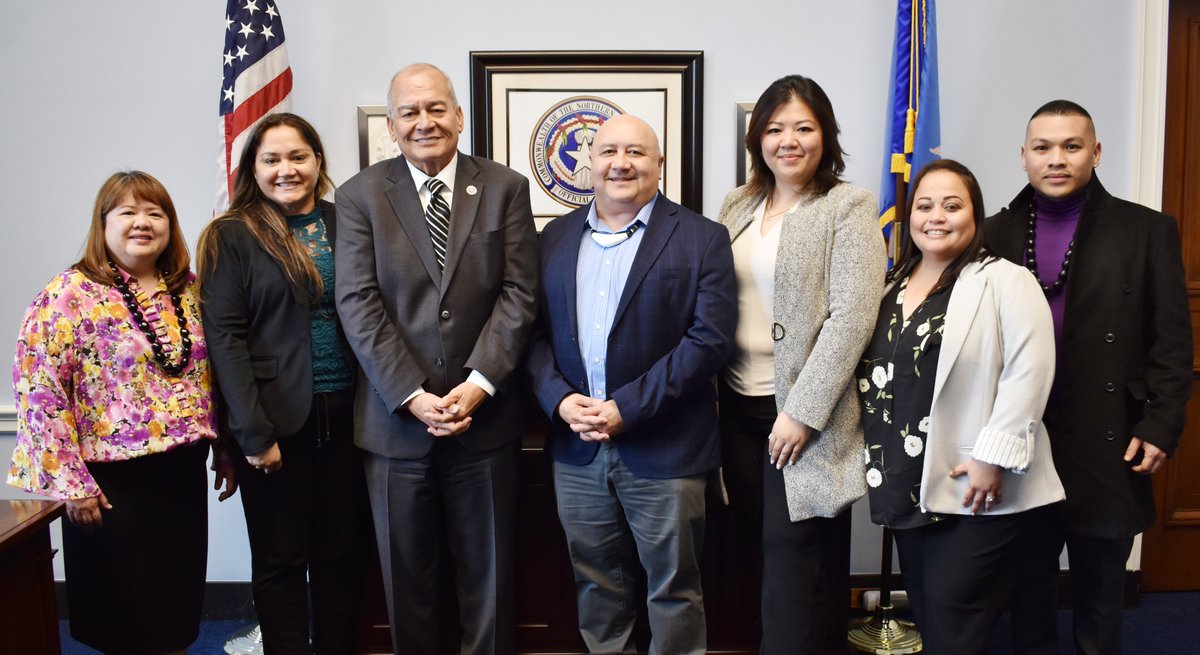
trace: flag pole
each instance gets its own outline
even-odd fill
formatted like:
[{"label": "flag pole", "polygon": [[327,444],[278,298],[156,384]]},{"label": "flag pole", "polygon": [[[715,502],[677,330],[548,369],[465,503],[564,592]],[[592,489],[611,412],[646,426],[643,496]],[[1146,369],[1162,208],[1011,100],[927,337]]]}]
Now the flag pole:
[{"label": "flag pole", "polygon": [[907,185],[904,172],[894,174],[895,184],[895,210],[893,216],[890,250],[892,262],[899,260],[903,232],[906,228],[907,212]]},{"label": "flag pole", "polygon": [[895,610],[891,600],[891,581],[893,550],[893,531],[885,526],[883,533],[880,584],[880,597],[872,618],[853,628],[849,631],[847,640],[851,647],[857,651],[879,655],[902,655],[921,652],[923,648],[922,638],[913,623],[895,618],[894,614]]}]

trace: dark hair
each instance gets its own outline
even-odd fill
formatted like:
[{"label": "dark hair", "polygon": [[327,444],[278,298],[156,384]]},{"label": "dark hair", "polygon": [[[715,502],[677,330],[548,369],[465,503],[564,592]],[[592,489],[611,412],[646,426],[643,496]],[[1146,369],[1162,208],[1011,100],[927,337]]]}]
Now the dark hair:
[{"label": "dark hair", "polygon": [[298,242],[291,232],[285,216],[276,203],[264,195],[255,176],[255,162],[266,132],[277,127],[293,127],[318,157],[318,176],[314,189],[314,200],[319,199],[335,186],[328,175],[325,152],[316,129],[302,117],[289,113],[274,113],[266,116],[252,130],[241,153],[235,175],[230,207],[203,230],[198,243],[198,272],[202,284],[215,267],[217,260],[216,228],[220,222],[236,221],[244,224],[264,250],[281,264],[290,283],[300,290],[313,290],[313,297],[319,297],[323,290],[322,280],[307,249]]},{"label": "dark hair", "polygon": [[907,203],[906,217],[901,237],[900,254],[886,278],[889,282],[897,281],[910,274],[922,257],[911,236],[911,216],[920,183],[930,173],[944,171],[957,175],[966,187],[971,204],[975,231],[974,236],[965,250],[946,267],[935,286],[929,291],[930,295],[949,286],[969,263],[994,258],[990,253],[983,224],[985,213],[981,188],[974,174],[964,165],[952,159],[939,159],[931,162],[922,168],[913,179]]},{"label": "dark hair", "polygon": [[838,140],[839,130],[830,100],[823,90],[815,81],[800,75],[790,75],[774,81],[758,99],[750,118],[745,143],[750,155],[751,169],[748,190],[752,196],[764,196],[774,191],[775,183],[774,175],[767,165],[762,152],[762,136],[771,117],[778,108],[793,100],[800,100],[813,112],[821,131],[823,147],[822,156],[810,185],[811,190],[822,196],[842,181],[840,177],[845,168],[844,153]]},{"label": "dark hair", "polygon": [[108,264],[111,254],[108,250],[105,238],[106,215],[111,211],[129,194],[135,201],[148,202],[159,206],[168,217],[168,240],[166,248],[157,259],[156,264],[169,291],[177,293],[184,291],[189,279],[190,256],[179,223],[174,205],[166,189],[156,178],[142,171],[130,170],[115,173],[105,181],[96,196],[91,223],[80,260],[72,266],[95,283],[112,286],[113,274]]},{"label": "dark hair", "polygon": [[1030,121],[1042,115],[1055,115],[1068,116],[1075,115],[1085,117],[1091,124],[1092,118],[1088,111],[1083,107],[1075,102],[1063,99],[1057,99],[1046,103],[1037,109],[1030,117]]}]

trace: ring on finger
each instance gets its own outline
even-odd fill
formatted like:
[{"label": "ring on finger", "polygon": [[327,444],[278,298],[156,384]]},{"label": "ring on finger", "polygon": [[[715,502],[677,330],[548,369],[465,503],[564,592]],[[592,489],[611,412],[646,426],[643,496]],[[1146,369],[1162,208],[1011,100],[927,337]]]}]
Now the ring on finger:
[{"label": "ring on finger", "polygon": [[996,502],[996,498],[994,494],[988,494],[986,495],[985,500],[988,504],[993,504]]}]

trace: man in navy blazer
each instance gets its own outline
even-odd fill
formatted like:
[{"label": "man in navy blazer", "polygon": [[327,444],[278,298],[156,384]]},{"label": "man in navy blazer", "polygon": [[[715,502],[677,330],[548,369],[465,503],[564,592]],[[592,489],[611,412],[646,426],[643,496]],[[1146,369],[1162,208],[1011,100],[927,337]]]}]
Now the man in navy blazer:
[{"label": "man in navy blazer", "polygon": [[705,522],[705,488],[708,475],[720,465],[714,377],[731,352],[737,317],[736,285],[729,237],[726,228],[674,203],[658,193],[663,158],[654,131],[640,119],[622,114],[601,125],[591,144],[590,161],[596,201],[549,223],[541,237],[542,283],[540,325],[530,350],[529,366],[537,399],[551,419],[547,447],[553,461],[558,510],[575,570],[581,634],[590,652],[618,653],[630,647],[639,599],[634,597],[639,561],[645,570],[653,653],[705,653],[706,635],[699,566]]},{"label": "man in navy blazer", "polygon": [[519,366],[536,316],[536,236],[525,177],[495,162],[457,152],[464,116],[447,76],[430,64],[414,64],[396,73],[389,88],[388,129],[403,154],[360,171],[337,191],[337,306],[348,341],[360,364],[354,415],[355,443],[366,451],[366,478],[384,577],[395,653],[435,655],[439,652],[440,541],[447,540],[456,576],[463,655],[504,655],[515,651],[515,530],[517,459],[529,406],[510,386],[511,373]]}]

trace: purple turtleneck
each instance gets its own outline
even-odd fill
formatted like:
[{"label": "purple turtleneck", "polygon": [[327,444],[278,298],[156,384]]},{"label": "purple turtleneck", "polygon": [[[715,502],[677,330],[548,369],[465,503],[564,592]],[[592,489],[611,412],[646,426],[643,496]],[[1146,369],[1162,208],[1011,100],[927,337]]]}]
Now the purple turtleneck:
[{"label": "purple turtleneck", "polygon": [[[1035,251],[1038,265],[1038,275],[1043,285],[1049,285],[1058,279],[1068,246],[1073,239],[1087,194],[1085,189],[1059,201],[1035,193],[1037,214]],[[1047,298],[1053,319],[1056,349],[1060,354],[1063,335],[1063,320],[1068,290],[1066,284]],[[1057,374],[1052,395],[1056,395],[1059,386]]]}]

